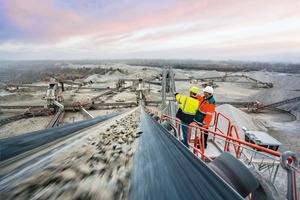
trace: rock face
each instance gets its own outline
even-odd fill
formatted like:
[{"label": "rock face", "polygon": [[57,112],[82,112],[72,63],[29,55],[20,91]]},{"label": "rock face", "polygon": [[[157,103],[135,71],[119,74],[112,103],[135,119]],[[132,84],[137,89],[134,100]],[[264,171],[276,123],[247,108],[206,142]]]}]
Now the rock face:
[{"label": "rock face", "polygon": [[138,110],[116,122],[104,131],[90,137],[76,149],[63,156],[53,163],[35,175],[20,183],[18,183],[6,193],[0,195],[5,199],[95,199],[101,199],[105,200],[118,199],[128,199],[132,164],[132,160],[134,153],[134,148],[135,140],[139,137],[141,133],[138,129],[140,118],[140,111]]}]

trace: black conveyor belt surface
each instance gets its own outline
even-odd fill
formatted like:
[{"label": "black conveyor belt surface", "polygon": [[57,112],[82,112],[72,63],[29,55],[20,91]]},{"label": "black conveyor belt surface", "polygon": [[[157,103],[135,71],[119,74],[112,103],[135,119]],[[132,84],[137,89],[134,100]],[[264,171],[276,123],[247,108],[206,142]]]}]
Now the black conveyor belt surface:
[{"label": "black conveyor belt surface", "polygon": [[137,144],[133,163],[132,178],[132,182],[129,199],[134,200],[152,200],[159,199],[182,200],[186,199],[190,200],[209,199],[227,199],[234,200],[243,198],[218,176],[203,162],[200,160],[165,129],[160,125],[142,109],[141,116],[141,122],[140,127],[143,132]]},{"label": "black conveyor belt surface", "polygon": [[3,139],[0,140],[0,149],[1,147],[0,156],[0,161],[3,161],[38,147],[69,135],[75,132],[96,124],[121,114],[125,112],[123,111],[117,112],[107,115],[91,119],[81,121],[56,127],[49,129],[40,130],[17,136]]}]

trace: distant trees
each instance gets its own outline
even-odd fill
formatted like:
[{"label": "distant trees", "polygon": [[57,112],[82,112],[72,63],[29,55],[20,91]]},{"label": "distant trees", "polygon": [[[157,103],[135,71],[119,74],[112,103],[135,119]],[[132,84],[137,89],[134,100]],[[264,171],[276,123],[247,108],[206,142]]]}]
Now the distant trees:
[{"label": "distant trees", "polygon": [[85,77],[92,74],[98,74],[103,75],[110,71],[117,70],[125,74],[129,72],[123,69],[118,69],[113,67],[115,63],[121,63],[144,68],[147,67],[156,67],[161,68],[168,66],[175,68],[187,70],[213,70],[229,72],[248,71],[258,71],[262,70],[278,72],[293,73],[300,73],[300,63],[292,64],[294,63],[281,63],[259,62],[229,61],[196,60],[185,59],[181,60],[177,59],[121,59],[117,60],[58,60],[60,61],[50,60],[24,61],[0,61],[0,82],[8,83],[11,82],[20,83],[24,82],[43,81],[46,76],[58,78],[63,74],[65,79],[73,80]]},{"label": "distant trees", "polygon": [[128,60],[126,63],[133,66],[142,66],[157,67],[161,68],[165,66],[170,66],[174,68],[186,69],[187,70],[191,69],[196,70],[207,70],[228,71],[232,72],[243,71],[258,71],[262,70],[278,72],[295,73],[300,73],[300,63],[295,64],[291,63],[279,63],[257,62],[233,61],[221,61],[199,60],[148,60],[143,59],[139,60]]}]

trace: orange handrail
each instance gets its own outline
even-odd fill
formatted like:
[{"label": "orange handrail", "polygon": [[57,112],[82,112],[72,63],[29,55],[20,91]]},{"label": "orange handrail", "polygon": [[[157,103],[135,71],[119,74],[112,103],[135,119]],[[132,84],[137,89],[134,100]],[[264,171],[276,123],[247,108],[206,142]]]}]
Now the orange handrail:
[{"label": "orange handrail", "polygon": [[[228,135],[230,128],[231,124],[231,120],[227,117],[221,113],[217,113],[216,116],[215,127],[214,131],[218,131],[222,133],[224,135]],[[219,121],[220,121],[220,117],[223,117],[228,123],[227,129],[226,133],[221,130],[218,125]],[[215,140],[215,136],[214,134],[213,140]]]},{"label": "orange handrail", "polygon": [[165,120],[169,122],[170,119],[174,121],[175,121],[175,127],[177,130],[178,136],[180,136],[181,132],[181,126],[180,128],[181,122],[181,120],[175,117],[172,117],[167,115],[163,115],[162,120],[163,118],[162,122],[163,121]]},{"label": "orange handrail", "polygon": [[[270,149],[254,144],[250,143],[240,139],[239,137],[237,138],[232,137],[232,133],[231,135],[230,132],[232,129],[235,129],[236,133],[236,135],[238,135],[238,131],[235,126],[235,128],[232,128],[231,125],[231,120],[223,114],[221,113],[215,113],[217,114],[215,123],[215,131],[212,130],[206,129],[202,127],[197,127],[195,128],[202,129],[213,134],[215,135],[213,136],[219,136],[226,139],[226,140],[238,143],[239,146],[244,145],[251,147],[258,150],[263,151],[272,155],[277,156],[275,157],[280,157],[282,153],[274,150]],[[228,128],[226,133],[225,134],[217,127],[218,125],[219,120],[220,116],[221,116],[227,120],[230,125]],[[172,119],[177,120],[179,119],[166,115],[162,115],[165,117],[171,118]],[[154,113],[155,112],[148,108],[147,110],[150,112]],[[191,125],[194,123],[191,123],[190,127],[195,127],[195,125]],[[216,132],[217,130],[221,132],[222,133]]]},{"label": "orange handrail", "polygon": [[[237,128],[236,126],[232,124],[230,127],[230,130],[228,135],[232,137],[233,137],[233,135],[232,131],[234,130],[235,134],[237,139],[240,139]],[[242,146],[238,145],[236,146],[235,142],[234,144],[233,142],[234,151],[235,149],[236,157],[239,158],[240,156],[240,147]],[[226,142],[227,145],[226,150],[230,152],[229,142],[229,140],[227,144]]]},{"label": "orange handrail", "polygon": [[[189,146],[193,149],[193,153],[198,157],[199,152],[200,153],[202,162],[206,159],[212,161],[210,157],[205,154],[204,141],[204,136],[205,132],[213,134],[213,141],[218,136],[225,139],[225,144],[224,151],[230,152],[230,144],[232,144],[235,152],[236,157],[239,158],[241,154],[241,146],[244,145],[248,147],[252,147],[252,148],[269,154],[277,157],[281,157],[282,153],[271,149],[254,144],[245,141],[240,139],[237,127],[233,124],[231,124],[231,120],[223,114],[215,112],[214,122],[208,126],[215,126],[213,131],[199,126],[194,122],[189,125],[188,130],[188,143],[194,142],[193,145],[189,144]],[[180,128],[181,120],[167,115],[163,115],[163,120],[167,120],[171,119],[176,121],[176,127],[180,133]],[[219,123],[222,118],[226,120],[228,124],[227,131],[226,133],[222,131],[219,127]],[[297,200],[297,186],[296,175],[297,169],[293,167],[294,185],[294,193]],[[195,127],[195,137],[194,141],[191,140],[191,130]],[[287,159],[289,164],[290,164],[292,160],[290,157]],[[200,149],[198,149],[198,145],[200,145]],[[146,109],[150,112],[152,110]],[[197,133],[200,131],[200,134]],[[299,161],[300,164],[300,158]],[[200,136],[201,133],[201,138]]]}]

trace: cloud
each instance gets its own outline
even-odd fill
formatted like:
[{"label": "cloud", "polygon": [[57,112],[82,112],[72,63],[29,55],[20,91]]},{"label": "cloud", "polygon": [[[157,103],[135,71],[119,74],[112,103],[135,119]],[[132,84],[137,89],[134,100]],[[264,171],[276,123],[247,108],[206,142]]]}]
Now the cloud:
[{"label": "cloud", "polygon": [[300,31],[300,15],[299,10],[300,4],[298,0],[283,1],[279,0],[252,1],[226,0],[188,0],[184,1],[176,0],[147,1],[129,0],[120,1],[96,0],[80,0],[76,1],[68,0],[40,0],[3,0],[3,5],[0,9],[0,26],[4,31],[0,32],[0,52],[12,55],[20,55],[24,52],[34,52],[37,57],[46,55],[53,56],[63,53],[67,55],[86,57],[102,55],[109,57],[118,57],[134,55],[147,56],[142,54],[162,56],[178,56],[196,58],[203,54],[209,56],[209,53],[201,54],[196,52],[210,52],[212,57],[219,57],[215,54],[230,55],[236,55],[240,54],[249,55],[264,53],[281,52],[286,55],[287,52],[300,52],[298,47]]}]

